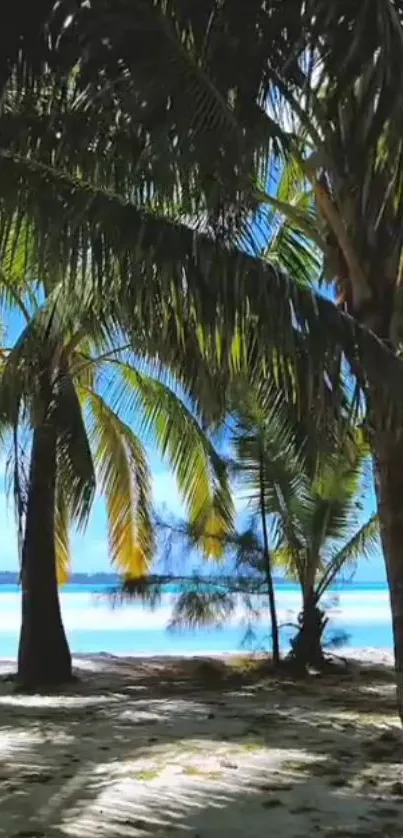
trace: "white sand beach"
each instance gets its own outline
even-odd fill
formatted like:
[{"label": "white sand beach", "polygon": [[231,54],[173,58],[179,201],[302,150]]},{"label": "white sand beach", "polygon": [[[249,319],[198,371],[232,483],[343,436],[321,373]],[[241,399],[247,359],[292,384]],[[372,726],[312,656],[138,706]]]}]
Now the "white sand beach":
[{"label": "white sand beach", "polygon": [[[390,654],[356,649],[350,656],[364,660],[363,665],[352,664],[350,673],[295,682],[290,677],[274,678],[262,666],[246,674],[241,659],[118,658],[105,654],[75,660],[80,682],[62,696],[15,696],[10,681],[0,681],[1,760],[0,765],[0,834],[12,838],[146,838],[152,836],[179,838],[263,838],[270,834],[282,838],[307,838],[312,835],[343,838],[354,836],[401,838],[403,818],[403,743],[394,709],[394,689]],[[12,664],[2,665],[4,673]]]}]

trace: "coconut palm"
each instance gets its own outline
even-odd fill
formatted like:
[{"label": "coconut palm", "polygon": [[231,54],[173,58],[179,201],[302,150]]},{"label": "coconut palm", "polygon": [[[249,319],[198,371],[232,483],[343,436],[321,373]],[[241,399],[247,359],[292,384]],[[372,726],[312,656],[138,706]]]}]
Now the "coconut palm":
[{"label": "coconut palm", "polygon": [[369,557],[379,550],[379,525],[376,513],[372,513],[367,520],[362,521],[362,506],[359,499],[365,489],[365,468],[368,457],[367,447],[360,442],[353,447],[344,448],[325,458],[313,480],[307,474],[278,488],[282,498],[282,508],[273,509],[274,523],[273,532],[274,538],[273,563],[285,569],[288,575],[297,580],[301,588],[302,606],[297,635],[292,641],[292,658],[303,669],[310,665],[321,668],[324,664],[323,635],[328,622],[321,601],[329,588],[346,569],[353,570],[358,560]]},{"label": "coconut palm", "polygon": [[[232,505],[224,467],[191,411],[168,384],[147,372],[141,360],[141,346],[136,360],[118,336],[105,333],[96,314],[73,305],[71,295],[67,298],[57,284],[28,317],[28,322],[16,344],[5,356],[0,384],[0,408],[3,427],[12,427],[14,440],[14,482],[21,526],[22,624],[18,662],[18,679],[24,686],[35,687],[60,683],[71,678],[71,660],[60,612],[57,581],[66,578],[70,562],[69,535],[72,523],[85,528],[96,488],[106,497],[110,559],[122,574],[131,577],[146,575],[154,556],[154,540],[151,483],[146,453],[141,439],[153,439],[172,468],[191,521],[205,551],[218,549],[203,537],[206,528],[218,535],[232,524]],[[25,468],[26,443],[30,444],[29,466]]]},{"label": "coconut palm", "polygon": [[279,634],[272,577],[273,568],[280,567],[300,584],[302,607],[297,635],[292,642],[292,656],[300,668],[308,665],[323,666],[324,658],[322,640],[327,621],[321,605],[321,598],[342,572],[379,549],[379,531],[378,516],[374,512],[363,523],[360,498],[368,487],[368,445],[360,431],[352,432],[340,422],[317,436],[316,445],[309,444],[309,435],[302,430],[298,416],[284,410],[284,405],[278,397],[263,401],[256,389],[244,387],[236,397],[231,437],[233,452],[232,468],[256,534],[256,523],[260,534],[259,574],[266,577],[274,641],[274,657],[279,661]]},{"label": "coconut palm", "polygon": [[288,494],[292,493],[296,470],[291,468],[291,464],[295,459],[295,440],[277,397],[269,406],[267,399],[264,404],[251,389],[244,389],[241,397],[235,399],[236,409],[232,420],[231,441],[233,451],[232,470],[238,485],[238,490],[246,501],[254,526],[249,529],[256,530],[260,552],[260,573],[265,577],[271,621],[273,661],[277,667],[280,661],[280,643],[273,577],[273,564],[268,517],[273,509],[282,504],[278,494],[287,486]]},{"label": "coconut palm", "polygon": [[[398,2],[372,3],[371,24],[367,18],[368,4],[314,2],[307,5],[308,14],[315,14],[315,31],[312,51],[302,67],[300,80],[292,86],[284,75],[279,79],[280,99],[293,115],[295,130],[290,138],[297,174],[311,198],[316,217],[314,224],[302,222],[305,235],[309,235],[323,251],[325,275],[337,288],[339,305],[367,329],[374,332],[395,357],[400,357],[401,335],[401,269],[403,253],[402,224],[402,174],[400,90],[396,80],[396,68],[402,57],[402,8]],[[400,508],[403,448],[401,409],[391,422],[390,407],[367,377],[370,368],[358,357],[354,372],[363,385],[374,463],[375,482],[382,542],[390,588],[398,681],[400,713],[403,717],[403,627],[401,616],[403,609],[403,585],[401,553],[402,536]],[[281,212],[295,214],[295,208],[284,205]]]},{"label": "coconut palm", "polygon": [[[221,365],[246,364],[264,362],[265,376],[275,376],[281,390],[292,391],[295,362],[303,355],[316,400],[325,380],[337,392],[339,372],[346,362],[366,398],[376,469],[382,537],[390,584],[403,717],[403,601],[400,500],[402,488],[401,386],[402,374],[399,352],[401,241],[401,120],[399,70],[402,56],[402,10],[397,0],[362,2],[314,0],[273,3],[207,0],[190,6],[179,1],[123,0],[112,9],[109,3],[50,4],[43,0],[31,31],[14,16],[2,62],[3,85],[0,160],[1,245],[5,247],[12,217],[31,246],[30,256],[60,267],[73,284],[85,256],[91,266],[94,284],[110,303],[124,298],[126,318],[152,320],[155,308],[170,311],[180,346],[183,324],[195,328],[200,344],[217,340]],[[258,258],[265,244],[264,206],[268,205],[292,218],[301,235],[310,236],[325,257],[329,275],[335,279],[352,320],[344,317],[332,303],[294,285],[291,278]],[[281,154],[293,160],[312,202],[314,225],[289,201],[272,200],[271,189]],[[398,413],[394,426],[389,422],[391,393]],[[29,239],[21,219],[29,219]],[[278,364],[278,352],[287,362]]]},{"label": "coconut palm", "polygon": [[[194,65],[201,67],[210,89],[202,88],[201,72],[197,78],[204,94],[187,114],[188,125],[194,117],[222,121],[230,109],[234,134],[242,149],[242,138],[261,160],[262,136],[266,138],[265,153],[275,138],[285,154],[294,161],[294,169],[311,199],[315,222],[309,224],[294,205],[271,196],[272,179],[264,166],[262,177],[255,164],[252,179],[260,184],[259,199],[292,219],[303,235],[309,236],[323,254],[327,277],[338,287],[339,303],[360,326],[351,345],[346,333],[339,336],[351,368],[364,393],[375,466],[375,480],[382,539],[391,596],[399,693],[400,711],[403,719],[403,585],[401,497],[403,446],[401,404],[391,420],[392,387],[390,374],[400,353],[401,336],[402,196],[402,119],[399,71],[403,55],[403,6],[396,0],[361,2],[316,0],[297,2],[243,5],[226,3],[219,11],[217,4],[207,4],[211,16],[206,38],[199,44],[196,36],[188,42],[193,61],[187,78],[194,80]],[[340,321],[331,319],[330,310],[318,304],[316,324],[305,316],[305,301],[288,289],[287,294],[294,316],[309,333],[311,364],[323,362],[318,327],[324,339],[340,327]],[[368,350],[371,331],[390,352],[384,371],[389,396],[386,400],[373,377],[377,362]],[[281,311],[277,325],[268,313],[264,323],[278,349],[286,347],[290,332],[284,326],[282,306],[267,297],[261,309]],[[170,4],[170,23],[173,15],[179,42],[182,31],[198,32],[196,18],[185,14],[179,4]],[[225,201],[227,180],[220,169],[220,194]],[[229,142],[225,164],[230,168],[233,153]],[[236,60],[224,51],[236,46]],[[250,299],[254,294],[244,287],[241,291]],[[238,21],[231,15],[230,4],[238,14]],[[180,111],[180,95],[176,96],[176,108]],[[130,38],[122,34],[120,44]]]},{"label": "coconut palm", "polygon": [[[292,503],[300,502],[303,508],[308,503],[309,485],[315,480],[320,458],[324,456],[328,457],[338,443],[346,424],[341,414],[336,418],[330,402],[325,412],[325,419],[319,417],[315,423],[307,415],[301,418],[293,405],[285,405],[281,395],[239,380],[232,387],[232,411],[230,424],[231,466],[239,491],[244,499],[250,519],[249,526],[260,543],[259,573],[265,577],[271,617],[273,640],[273,657],[277,665],[280,657],[279,631],[275,605],[275,595],[272,575],[275,557],[278,561],[279,542],[273,538],[274,531],[291,534]],[[301,388],[305,385],[303,376]],[[349,433],[344,437],[349,440]]]},{"label": "coconut palm", "polygon": [[[352,366],[358,353],[371,359],[379,379],[388,360],[377,343],[357,330],[327,302],[292,284],[289,276],[251,255],[265,250],[266,221],[258,212],[267,194],[257,187],[272,181],[281,141],[290,142],[261,108],[296,37],[301,23],[287,22],[278,9],[268,18],[254,2],[246,11],[240,2],[225,5],[226,28],[219,27],[223,9],[213,0],[198,5],[193,17],[180,4],[139,0],[134,5],[123,1],[115,13],[106,2],[95,5],[59,3],[46,23],[53,36],[46,39],[46,73],[37,34],[25,49],[32,85],[20,69],[25,53],[19,53],[4,89],[0,155],[3,217],[1,243],[5,247],[10,232],[10,216],[17,218],[22,241],[30,244],[29,256],[65,269],[61,273],[73,283],[81,273],[83,257],[91,270],[95,286],[109,303],[124,299],[128,321],[140,310],[144,321],[151,321],[156,306],[174,306],[179,343],[184,322],[197,329],[201,342],[221,331],[220,364],[234,362],[234,332],[237,363],[248,361],[248,333],[253,335],[255,352],[266,354],[269,367],[274,346],[295,357],[295,342],[301,330],[309,335],[310,364],[334,377],[334,363],[328,356],[342,344]],[[261,86],[260,69],[270,43],[273,55],[266,86]],[[245,51],[246,64],[256,74],[251,85],[235,56],[240,44]],[[267,46],[256,49],[260,26],[271,28]],[[259,26],[240,26],[246,15],[259,14]],[[204,66],[197,57],[199,49],[206,49]],[[36,56],[37,70],[28,63],[33,52]],[[29,220],[29,231],[20,223],[22,215]],[[171,107],[173,89],[179,104]],[[189,27],[195,37],[184,38]],[[287,364],[281,374],[288,381]],[[222,77],[227,65],[230,71],[228,78]]]}]

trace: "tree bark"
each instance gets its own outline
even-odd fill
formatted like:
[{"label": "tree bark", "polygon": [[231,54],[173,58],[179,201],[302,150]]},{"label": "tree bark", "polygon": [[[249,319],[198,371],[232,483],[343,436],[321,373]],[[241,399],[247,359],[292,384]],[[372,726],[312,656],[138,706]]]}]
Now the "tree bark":
[{"label": "tree bark", "polygon": [[379,431],[375,433],[375,481],[381,537],[385,561],[391,605],[396,674],[398,711],[403,724],[403,432]]},{"label": "tree bark", "polygon": [[298,668],[305,671],[310,666],[318,668],[322,668],[324,663],[324,657],[322,645],[322,640],[323,634],[327,621],[322,610],[318,606],[318,599],[314,588],[310,588],[304,592],[303,604],[303,608],[299,618],[300,627],[295,638],[291,641],[292,651],[292,656]]},{"label": "tree bark", "polygon": [[47,424],[46,419],[34,430],[31,457],[27,508],[22,555],[22,622],[18,655],[18,682],[23,688],[34,690],[60,685],[72,680],[72,661],[62,621],[58,591],[56,565],[54,520],[55,510],[56,466],[56,436],[50,420]]},{"label": "tree bark", "polygon": [[260,507],[262,526],[264,560],[271,622],[272,644],[272,654],[274,667],[278,667],[280,663],[280,654],[279,633],[273,580],[272,573],[271,558],[267,528],[264,485],[264,465],[261,461],[260,468]]}]

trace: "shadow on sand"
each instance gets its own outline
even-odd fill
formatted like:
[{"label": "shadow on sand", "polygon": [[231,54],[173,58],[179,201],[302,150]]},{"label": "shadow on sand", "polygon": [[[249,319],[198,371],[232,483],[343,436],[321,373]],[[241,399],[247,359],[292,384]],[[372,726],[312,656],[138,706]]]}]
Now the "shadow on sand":
[{"label": "shadow on sand", "polygon": [[1,752],[0,775],[0,834],[12,838],[102,838],[164,836],[176,838],[263,837],[272,832],[281,838],[306,838],[314,833],[332,838],[402,836],[403,796],[402,746],[394,712],[393,676],[388,669],[358,670],[295,682],[290,676],[274,677],[263,664],[252,669],[211,661],[158,660],[148,661],[102,657],[80,660],[80,682],[62,696],[14,696],[11,683],[0,683]]}]

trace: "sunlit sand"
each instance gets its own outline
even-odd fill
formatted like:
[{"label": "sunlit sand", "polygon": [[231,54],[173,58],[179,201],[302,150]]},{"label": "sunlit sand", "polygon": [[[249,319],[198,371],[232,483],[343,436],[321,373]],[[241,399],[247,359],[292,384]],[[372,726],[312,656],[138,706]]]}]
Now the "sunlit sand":
[{"label": "sunlit sand", "polygon": [[287,676],[277,680],[261,667],[246,674],[241,660],[199,660],[115,658],[105,655],[77,659],[80,682],[64,695],[42,696],[14,695],[9,681],[0,683],[1,775],[0,834],[8,836],[99,838],[162,836],[201,838],[268,838],[304,838],[316,834],[330,838],[402,836],[403,808],[403,747],[394,708],[394,686],[386,654],[376,669],[354,667],[348,678],[339,675],[296,682]]}]

